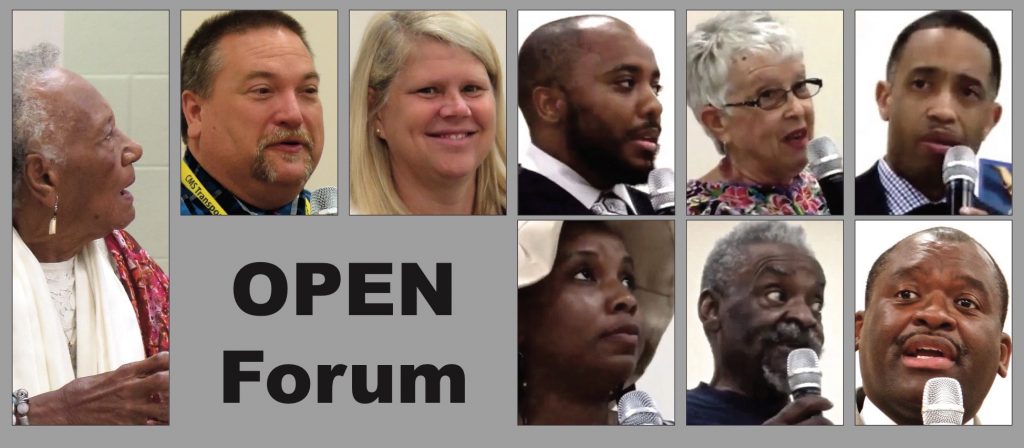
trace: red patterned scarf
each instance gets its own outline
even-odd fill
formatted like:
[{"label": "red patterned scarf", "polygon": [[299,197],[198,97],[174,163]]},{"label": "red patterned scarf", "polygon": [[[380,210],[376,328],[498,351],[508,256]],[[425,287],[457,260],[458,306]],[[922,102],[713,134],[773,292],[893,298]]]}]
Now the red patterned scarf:
[{"label": "red patterned scarf", "polygon": [[142,337],[146,358],[162,351],[169,350],[169,278],[131,235],[122,230],[115,230],[104,239],[111,256],[117,276],[122,282],[136,312]]}]

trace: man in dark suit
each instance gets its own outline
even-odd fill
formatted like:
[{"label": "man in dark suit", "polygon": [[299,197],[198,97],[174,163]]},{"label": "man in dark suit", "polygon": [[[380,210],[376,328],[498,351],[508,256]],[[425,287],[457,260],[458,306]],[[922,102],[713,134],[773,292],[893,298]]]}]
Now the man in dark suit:
[{"label": "man in dark suit", "polygon": [[[915,214],[950,215],[950,207],[945,202],[945,186],[942,179],[942,167],[945,154],[950,147],[964,145],[978,151],[982,142],[1001,117],[1002,107],[995,100],[1000,84],[1001,62],[997,45],[990,31],[974,17],[961,11],[937,11],[924,16],[904,28],[895,41],[888,60],[886,81],[879,81],[876,90],[876,100],[881,118],[888,123],[888,144],[885,157],[856,178],[856,214]],[[980,204],[979,208],[963,207],[960,214],[987,214],[993,210]]]},{"label": "man in dark suit", "polygon": [[661,104],[658,100],[660,73],[653,52],[625,22],[608,16],[575,16],[548,23],[535,30],[524,42],[519,54],[519,104],[530,131],[531,142],[519,169],[519,213],[523,215],[548,214],[570,215],[583,214],[619,215],[654,214],[654,209],[648,195],[630,186],[646,183],[659,148]]}]

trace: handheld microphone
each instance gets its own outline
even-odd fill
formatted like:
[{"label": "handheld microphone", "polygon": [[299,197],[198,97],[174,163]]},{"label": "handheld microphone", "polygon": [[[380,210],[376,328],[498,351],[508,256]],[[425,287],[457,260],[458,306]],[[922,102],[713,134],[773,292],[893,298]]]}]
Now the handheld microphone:
[{"label": "handheld microphone", "polygon": [[664,425],[665,422],[650,395],[642,391],[634,390],[623,395],[618,402],[618,420],[620,425],[625,426],[657,426]]},{"label": "handheld microphone", "polygon": [[959,209],[964,206],[973,207],[974,191],[978,176],[977,162],[974,152],[969,147],[961,145],[947,149],[944,159],[942,173],[943,181],[946,186],[946,199],[950,206],[951,215],[960,215]]},{"label": "handheld microphone", "polygon": [[809,170],[817,179],[821,188],[827,204],[832,215],[844,215],[843,172],[843,159],[833,141],[828,137],[819,137],[810,141],[808,145]]},{"label": "handheld microphone", "polygon": [[928,380],[924,388],[922,403],[922,416],[924,425],[962,425],[964,411],[962,391],[959,383],[956,379],[945,377],[936,377]]},{"label": "handheld microphone", "polygon": [[821,389],[822,373],[819,366],[819,359],[816,353],[811,348],[800,348],[791,351],[788,356],[787,361],[787,365],[788,381],[793,400],[796,400],[807,395],[820,395]]},{"label": "handheld microphone", "polygon": [[315,189],[311,194],[311,215],[336,215],[338,207],[337,202],[338,191],[336,186],[326,186]]},{"label": "handheld microphone", "polygon": [[674,192],[675,187],[674,180],[674,171],[670,168],[656,168],[649,175],[648,185],[650,189],[651,201],[656,215],[675,215]]}]

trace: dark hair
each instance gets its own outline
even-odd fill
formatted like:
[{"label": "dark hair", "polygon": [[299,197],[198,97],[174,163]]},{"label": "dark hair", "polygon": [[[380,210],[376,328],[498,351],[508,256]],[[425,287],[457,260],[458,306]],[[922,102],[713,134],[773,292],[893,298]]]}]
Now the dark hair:
[{"label": "dark hair", "polygon": [[580,26],[586,19],[605,18],[617,23],[621,26],[630,27],[625,22],[613,17],[601,15],[583,15],[559,19],[540,26],[527,37],[519,51],[518,62],[518,96],[519,106],[528,125],[533,124],[536,118],[532,97],[535,87],[555,87],[563,84],[571,68],[577,61],[581,52],[580,40],[585,30]]},{"label": "dark hair", "polygon": [[895,72],[895,67],[901,57],[903,49],[912,34],[920,30],[939,28],[949,28],[961,30],[970,34],[983,43],[989,50],[992,60],[990,77],[995,87],[995,93],[999,89],[1001,77],[1001,60],[997,44],[989,29],[973,16],[962,11],[956,10],[940,10],[928,14],[916,20],[903,29],[894,42],[887,64],[887,76],[890,81]]},{"label": "dark hair", "polygon": [[978,242],[962,231],[946,227],[936,227],[917,232],[898,242],[881,254],[876,260],[869,271],[865,291],[865,309],[869,307],[872,290],[880,271],[885,268],[893,251],[903,242],[915,236],[923,234],[929,234],[935,237],[936,241],[951,243],[972,243],[978,246],[989,258],[995,268],[995,275],[999,294],[1002,299],[1000,317],[1001,324],[1005,323],[1008,307],[1009,296],[1008,287],[1004,275],[992,255]]},{"label": "dark hair", "polygon": [[[265,28],[284,28],[296,33],[312,56],[312,50],[305,37],[304,28],[293,18],[284,12],[273,10],[236,10],[215,15],[202,23],[186,44],[181,59],[181,92],[192,91],[202,97],[208,96],[211,92],[213,79],[220,66],[217,50],[218,43],[225,35],[243,33],[251,30]],[[181,118],[181,135],[183,140],[187,139],[188,125],[182,109]]]}]

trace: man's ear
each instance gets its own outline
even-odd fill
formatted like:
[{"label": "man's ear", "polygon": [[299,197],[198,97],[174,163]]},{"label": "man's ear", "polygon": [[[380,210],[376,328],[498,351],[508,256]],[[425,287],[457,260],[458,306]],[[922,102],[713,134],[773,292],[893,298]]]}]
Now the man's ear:
[{"label": "man's ear", "polygon": [[[185,90],[181,95],[182,107],[182,111],[187,124],[187,135],[189,140],[200,139],[202,124],[202,109],[204,101],[196,92],[189,90]],[[189,148],[194,151],[198,148]]]},{"label": "man's ear", "polygon": [[27,195],[45,207],[52,207],[57,199],[57,187],[60,181],[60,174],[56,163],[40,154],[36,153],[31,153],[26,156],[23,174],[22,187]]},{"label": "man's ear", "polygon": [[730,143],[731,138],[727,132],[725,123],[726,119],[724,118],[721,110],[709,104],[701,108],[698,116],[701,123],[714,139],[725,144]]},{"label": "man's ear", "polygon": [[721,328],[720,315],[720,299],[711,289],[706,289],[701,292],[698,303],[698,315],[703,325],[705,333],[717,332]]},{"label": "man's ear", "polygon": [[1012,340],[1009,334],[1003,333],[1000,339],[1000,360],[997,372],[1000,376],[1005,378],[1008,373],[1009,365],[1012,352]]},{"label": "man's ear", "polygon": [[880,116],[883,121],[889,121],[891,101],[891,85],[886,81],[879,81],[876,85],[876,90],[875,95],[876,99],[876,103],[878,107]]},{"label": "man's ear", "polygon": [[543,121],[552,124],[561,122],[565,117],[567,109],[567,100],[565,92],[562,89],[554,87],[544,87],[542,86],[533,88],[532,97],[532,102],[538,117]]},{"label": "man's ear", "polygon": [[1002,112],[1003,111],[1002,106],[998,103],[993,103],[992,115],[991,120],[983,129],[983,134],[982,139],[984,140],[992,129],[997,125],[1001,118]]},{"label": "man's ear", "polygon": [[855,329],[855,351],[859,351],[859,344],[861,332],[863,326],[864,320],[864,311],[856,311],[855,314],[854,331]]}]

